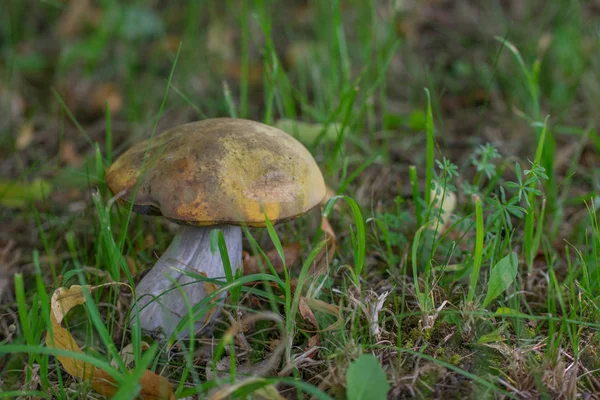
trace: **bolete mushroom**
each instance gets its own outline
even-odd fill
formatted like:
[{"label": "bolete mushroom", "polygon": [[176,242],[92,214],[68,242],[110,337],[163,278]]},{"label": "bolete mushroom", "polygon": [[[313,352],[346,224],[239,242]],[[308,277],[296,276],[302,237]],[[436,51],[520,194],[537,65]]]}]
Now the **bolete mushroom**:
[{"label": "bolete mushroom", "polygon": [[[159,336],[170,336],[181,319],[189,312],[180,290],[174,284],[181,285],[192,307],[208,295],[207,285],[175,269],[190,271],[214,279],[226,276],[220,252],[210,252],[210,231],[218,227],[223,233],[232,269],[241,266],[242,248],[242,234],[240,226],[265,227],[265,214],[273,224],[297,218],[316,206],[325,196],[325,186],[322,174],[311,154],[301,143],[283,131],[255,121],[227,118],[216,118],[181,125],[166,131],[152,140],[139,142],[125,152],[111,165],[106,174],[106,183],[122,203],[133,205],[133,210],[139,214],[161,215],[182,226],[167,249],[136,287],[141,329]],[[195,321],[195,329],[201,329],[206,321]],[[227,293],[223,293],[217,305],[218,309]]]}]

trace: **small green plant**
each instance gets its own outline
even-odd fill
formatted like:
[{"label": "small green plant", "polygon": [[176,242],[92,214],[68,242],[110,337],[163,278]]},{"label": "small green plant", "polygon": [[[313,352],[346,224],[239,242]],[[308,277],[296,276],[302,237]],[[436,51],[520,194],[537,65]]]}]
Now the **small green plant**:
[{"label": "small green plant", "polygon": [[482,304],[482,307],[486,307],[494,300],[514,283],[517,275],[518,267],[518,262],[516,253],[512,252],[510,254],[503,258],[495,265],[491,269],[485,297]]},{"label": "small green plant", "polygon": [[526,170],[522,172],[520,164],[517,162],[515,165],[515,169],[517,182],[507,181],[506,186],[513,189],[516,189],[516,196],[518,202],[524,201],[528,208],[531,207],[531,198],[534,196],[541,196],[542,192],[536,186],[542,182],[542,179],[548,179],[544,168],[532,162],[531,161],[532,167],[530,170]]},{"label": "small green plant", "polygon": [[346,395],[348,400],[364,400],[368,399],[379,400],[387,399],[387,394],[390,388],[386,375],[379,362],[372,354],[364,354],[351,363],[346,374]]}]

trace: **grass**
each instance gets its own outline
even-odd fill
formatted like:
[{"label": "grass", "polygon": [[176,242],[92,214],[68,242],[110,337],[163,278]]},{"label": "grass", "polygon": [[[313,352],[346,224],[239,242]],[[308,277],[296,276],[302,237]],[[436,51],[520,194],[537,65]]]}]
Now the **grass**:
[{"label": "grass", "polygon": [[[593,5],[578,1],[530,2],[518,7],[464,3],[463,7],[354,0],[325,2],[182,2],[153,8],[147,3],[106,1],[77,11],[74,2],[10,2],[0,21],[0,126],[0,247],[0,342],[0,398],[100,398],[87,381],[72,378],[57,360],[68,355],[103,370],[117,383],[116,398],[131,398],[140,392],[139,378],[149,369],[169,380],[177,398],[262,394],[271,398],[356,398],[347,388],[347,372],[367,363],[360,355],[374,354],[384,373],[391,398],[573,398],[599,392],[600,242],[600,137],[598,133],[599,12]],[[335,194],[326,205],[298,220],[264,229],[244,229],[244,249],[264,262],[261,272],[244,276],[230,264],[211,296],[190,308],[178,330],[202,319],[219,293],[228,292],[230,300],[211,337],[158,342],[128,323],[134,304],[129,288],[108,286],[84,292],[86,303],[68,313],[64,324],[84,351],[78,354],[45,346],[45,336],[51,335],[50,298],[57,287],[125,282],[133,288],[141,275],[166,248],[177,227],[159,218],[143,217],[117,205],[104,182],[104,170],[132,143],[184,122],[218,116],[243,117],[274,124],[281,118],[318,123],[321,133],[293,132],[310,150]],[[290,266],[285,263],[286,244],[301,243],[301,258]],[[330,244],[321,217],[326,216],[336,234],[335,252],[329,263]],[[286,268],[280,277],[266,254],[274,248]],[[383,398],[382,387],[364,383],[371,398]],[[127,366],[120,353],[130,343],[134,360]],[[215,250],[224,252],[223,234],[213,237]],[[313,263],[326,263],[325,274],[314,275]],[[40,178],[46,186],[28,185]],[[318,326],[312,326],[307,306]],[[457,205],[445,210],[455,196]]]}]

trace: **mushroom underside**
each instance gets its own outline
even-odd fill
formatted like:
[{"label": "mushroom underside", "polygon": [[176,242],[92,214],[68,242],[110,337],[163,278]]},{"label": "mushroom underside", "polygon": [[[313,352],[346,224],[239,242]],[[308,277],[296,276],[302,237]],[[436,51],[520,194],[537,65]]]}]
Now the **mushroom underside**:
[{"label": "mushroom underside", "polygon": [[[188,303],[192,307],[198,304],[214,290],[215,286],[198,278],[200,274],[208,278],[224,280],[225,275],[223,262],[218,248],[213,254],[210,244],[211,230],[220,229],[223,233],[232,270],[241,265],[242,253],[242,235],[240,226],[223,225],[206,227],[182,226],[167,249],[148,273],[144,276],[136,287],[137,305],[139,312],[139,322],[142,330],[157,337],[169,337],[175,330],[180,321],[189,314]],[[207,312],[194,320],[194,331],[199,333],[211,326],[210,320],[218,315],[227,292],[222,292],[215,301],[202,308]],[[178,337],[186,337],[190,333],[186,326],[178,333]],[[132,324],[136,323],[135,314],[132,318]],[[214,306],[217,310],[210,310]],[[186,302],[183,292],[187,298]]]}]

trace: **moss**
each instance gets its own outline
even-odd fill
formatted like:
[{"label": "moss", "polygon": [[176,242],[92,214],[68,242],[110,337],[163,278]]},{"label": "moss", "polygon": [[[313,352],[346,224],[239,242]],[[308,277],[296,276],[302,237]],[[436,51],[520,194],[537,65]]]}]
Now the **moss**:
[{"label": "moss", "polygon": [[422,335],[421,331],[417,328],[412,328],[409,332],[404,343],[404,348],[413,348],[416,342]]},{"label": "moss", "polygon": [[437,347],[434,353],[435,357],[443,360],[445,358],[446,352],[444,348],[445,347]]},{"label": "moss", "polygon": [[424,398],[428,398],[433,395],[433,391],[435,387],[440,381],[442,368],[437,365],[432,363],[427,363],[424,367],[419,377],[418,386],[419,391]]},{"label": "moss", "polygon": [[459,365],[462,358],[462,356],[458,354],[453,354],[449,361],[450,364],[457,366]]},{"label": "moss", "polygon": [[477,357],[471,358],[472,363],[469,369],[473,373],[482,376],[487,374],[496,376],[499,372],[498,371],[502,370],[506,363],[505,358],[498,351],[487,346],[476,345]]}]

